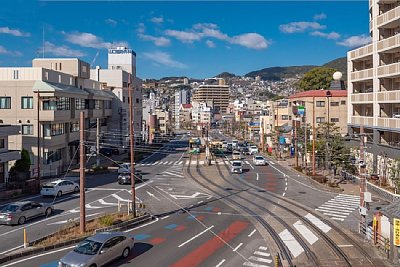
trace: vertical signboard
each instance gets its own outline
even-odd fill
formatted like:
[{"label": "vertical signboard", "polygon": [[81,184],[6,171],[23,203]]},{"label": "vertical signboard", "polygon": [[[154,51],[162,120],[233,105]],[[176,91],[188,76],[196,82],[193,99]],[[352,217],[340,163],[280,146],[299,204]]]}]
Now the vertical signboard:
[{"label": "vertical signboard", "polygon": [[394,236],[393,241],[395,246],[400,246],[400,219],[395,218],[394,217],[393,222],[394,232],[393,230]]}]

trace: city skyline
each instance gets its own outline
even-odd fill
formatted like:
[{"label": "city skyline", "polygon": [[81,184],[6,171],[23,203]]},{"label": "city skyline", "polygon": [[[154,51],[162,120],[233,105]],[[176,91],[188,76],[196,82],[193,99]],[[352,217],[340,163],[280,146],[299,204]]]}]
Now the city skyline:
[{"label": "city skyline", "polygon": [[43,56],[43,43],[45,44],[44,57],[77,57],[106,69],[107,47],[126,46],[131,48],[137,53],[138,77],[145,78],[159,78],[167,76],[186,76],[196,78],[210,77],[226,71],[241,75],[266,67],[300,65],[320,65],[334,59],[345,56],[348,50],[362,45],[370,41],[368,34],[368,1],[346,2],[312,2],[306,1],[284,2],[230,2],[227,7],[227,2],[146,2],[51,2],[40,2],[33,1],[23,4],[28,7],[17,14],[13,9],[16,3],[6,2],[0,14],[0,66],[30,66],[32,58]]}]

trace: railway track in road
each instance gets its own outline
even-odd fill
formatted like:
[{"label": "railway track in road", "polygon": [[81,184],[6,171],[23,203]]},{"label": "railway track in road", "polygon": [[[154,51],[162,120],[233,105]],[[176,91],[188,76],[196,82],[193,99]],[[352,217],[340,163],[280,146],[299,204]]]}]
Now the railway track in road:
[{"label": "railway track in road", "polygon": [[[364,256],[367,261],[372,265],[368,266],[380,266],[375,264],[372,258],[359,244],[359,243],[349,236],[341,229],[334,224],[327,220],[323,218],[311,209],[310,209],[299,204],[282,196],[259,187],[248,182],[244,181],[240,179],[234,180],[250,189],[254,189],[254,192],[246,191],[248,193],[262,200],[272,204],[278,207],[295,216],[318,234],[332,250],[335,254],[343,260],[343,262],[349,266],[353,266],[350,259],[347,255],[327,234],[314,224],[312,223],[310,219],[306,218],[297,212],[283,205],[264,196],[259,194],[264,193],[299,209],[303,210],[312,215],[316,217],[336,232],[343,238],[347,241],[351,243],[351,245],[357,249],[360,254]],[[226,182],[233,186],[236,186],[232,181],[226,178],[223,174],[219,165],[216,165],[219,174],[222,179]],[[228,172],[229,171],[228,167],[224,165]]]},{"label": "railway track in road", "polygon": [[[288,249],[273,227],[264,219],[254,212],[254,211],[238,202],[228,198],[225,199],[225,200],[240,208],[253,217],[264,227],[271,236],[274,241],[278,247],[283,257],[288,263],[290,267],[296,266],[292,262],[292,257]],[[221,195],[221,194],[203,182],[198,179],[196,179],[192,173],[191,168],[192,156],[191,154],[189,163],[187,166],[187,172],[191,179],[214,194],[222,197],[226,197]],[[197,172],[203,179],[208,180],[203,174],[199,171],[198,164],[196,164],[197,168],[196,167]],[[319,261],[315,258],[315,264]],[[198,163],[198,156],[196,156],[196,160]],[[221,189],[221,187],[216,185],[217,187]],[[210,182],[215,185],[211,180]],[[314,266],[318,266],[317,264]]]}]

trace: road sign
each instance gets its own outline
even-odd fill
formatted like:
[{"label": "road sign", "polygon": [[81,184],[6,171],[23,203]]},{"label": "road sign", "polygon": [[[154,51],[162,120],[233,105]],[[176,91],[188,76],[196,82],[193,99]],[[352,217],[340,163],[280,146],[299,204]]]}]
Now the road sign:
[{"label": "road sign", "polygon": [[395,246],[400,246],[400,219],[395,218],[393,219],[394,231],[394,235],[393,242]]}]

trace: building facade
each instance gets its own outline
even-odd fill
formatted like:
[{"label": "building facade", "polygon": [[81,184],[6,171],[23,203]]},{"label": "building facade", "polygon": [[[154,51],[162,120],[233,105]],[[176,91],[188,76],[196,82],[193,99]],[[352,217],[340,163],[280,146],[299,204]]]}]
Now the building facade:
[{"label": "building facade", "polygon": [[4,125],[0,124],[0,189],[4,187],[9,181],[9,172],[12,163],[21,158],[20,151],[13,150],[9,150],[8,144],[9,142],[7,137],[21,134],[20,133],[20,127],[18,126]]},{"label": "building facade", "polygon": [[190,90],[187,88],[185,89],[178,89],[175,91],[174,98],[174,107],[173,111],[174,111],[173,115],[175,124],[175,129],[179,130],[181,128],[180,121],[180,109],[182,104],[190,104],[191,100],[190,94]]},{"label": "building facade", "polygon": [[[349,51],[347,55],[348,61],[348,128],[351,138],[357,138],[362,127],[367,140],[365,159],[368,172],[380,174],[387,177],[389,175],[387,166],[396,159],[400,153],[400,51],[400,1],[369,0],[370,21],[369,28],[372,42],[362,47]],[[355,140],[352,145],[359,146],[359,141]]]},{"label": "building facade", "polygon": [[213,113],[226,113],[229,102],[229,86],[225,84],[223,80],[220,80],[220,85],[200,85],[193,95],[193,101],[202,102],[213,101]]}]

